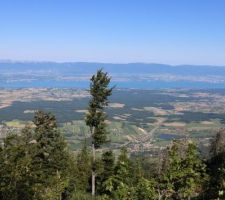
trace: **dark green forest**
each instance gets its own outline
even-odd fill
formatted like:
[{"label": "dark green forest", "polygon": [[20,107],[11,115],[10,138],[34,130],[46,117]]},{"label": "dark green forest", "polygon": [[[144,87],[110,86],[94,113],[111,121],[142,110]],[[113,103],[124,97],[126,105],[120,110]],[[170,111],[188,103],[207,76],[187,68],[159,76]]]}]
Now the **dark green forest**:
[{"label": "dark green forest", "polygon": [[111,150],[99,151],[102,145],[109,142],[107,138],[106,120],[107,120],[106,108],[114,88],[109,88],[110,77],[100,69],[91,79],[90,88],[91,99],[88,103],[88,112],[85,117],[85,122],[90,129],[91,137],[91,147],[84,139],[83,147],[78,153],[74,153],[68,146],[66,141],[58,127],[56,118],[53,114],[42,111],[37,111],[33,119],[33,125],[28,125],[18,134],[10,133],[4,140],[0,148],[0,199],[5,200],[87,200],[91,199],[102,200],[170,200],[193,199],[197,200],[204,199],[225,199],[225,150],[224,129],[219,130],[215,137],[212,141],[210,147],[210,155],[206,157],[201,154],[196,143],[187,138],[183,139],[175,140],[165,149],[161,150],[155,158],[138,156],[129,156],[129,152],[122,147],[118,156]]}]

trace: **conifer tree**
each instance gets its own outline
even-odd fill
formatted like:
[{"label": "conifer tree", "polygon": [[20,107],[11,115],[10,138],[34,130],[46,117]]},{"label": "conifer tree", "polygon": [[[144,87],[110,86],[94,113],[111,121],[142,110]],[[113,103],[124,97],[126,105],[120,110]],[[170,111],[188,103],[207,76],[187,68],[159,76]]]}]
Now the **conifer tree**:
[{"label": "conifer tree", "polygon": [[162,192],[161,192],[165,197],[169,197],[173,199],[183,199],[187,198],[189,199],[194,196],[201,192],[203,184],[207,177],[205,172],[206,168],[205,164],[203,162],[200,158],[197,150],[196,145],[189,141],[174,141],[168,153],[169,159],[169,163],[168,167],[163,174],[163,180],[164,188]]},{"label": "conifer tree", "polygon": [[212,141],[211,145],[210,152],[212,155],[213,156],[217,156],[217,155],[225,150],[225,146],[224,133],[225,130],[223,129],[221,129],[221,131],[220,129],[216,135],[215,139]]},{"label": "conifer tree", "polygon": [[3,148],[1,148],[0,155],[0,199],[8,200],[16,200],[21,199],[28,200],[32,199],[34,192],[32,188],[34,182],[32,166],[33,152],[34,148],[32,143],[29,142],[32,140],[32,135],[30,127],[26,127],[21,131],[20,135],[12,134],[8,135],[4,140]]},{"label": "conifer tree", "polygon": [[127,150],[124,148],[122,148],[118,157],[114,172],[114,174],[107,179],[103,184],[104,189],[105,187],[105,192],[111,196],[119,195],[119,196],[125,193],[130,191],[129,188],[130,186],[131,188],[131,162],[127,154]]},{"label": "conifer tree", "polygon": [[92,76],[90,86],[90,90],[91,98],[89,102],[88,113],[86,114],[86,118],[85,120],[88,127],[89,125],[92,141],[92,155],[93,159],[92,164],[92,196],[95,196],[95,180],[96,176],[95,157],[95,152],[96,148],[98,148],[107,141],[107,134],[106,125],[105,121],[107,117],[104,111],[105,106],[107,106],[109,101],[108,99],[109,97],[112,93],[113,88],[109,88],[110,81],[111,79],[108,75],[108,74],[103,72],[102,70],[98,70],[96,74]]},{"label": "conifer tree", "polygon": [[105,186],[105,182],[111,177],[114,175],[115,161],[115,157],[112,151],[110,150],[111,151],[107,151],[102,154],[102,163],[103,167],[102,172],[99,176],[100,182],[99,186],[99,190],[100,194],[108,194],[108,193],[104,186]]},{"label": "conifer tree", "polygon": [[157,199],[157,195],[155,187],[156,184],[155,181],[151,180],[148,180],[144,178],[141,178],[138,182],[135,190],[136,194],[136,199],[134,200],[153,200]]},{"label": "conifer tree", "polygon": [[217,134],[211,145],[211,152],[212,156],[208,161],[208,169],[210,177],[210,179],[207,188],[207,195],[212,199],[224,199],[225,197],[225,147],[224,130],[220,130]]},{"label": "conifer tree", "polygon": [[182,159],[181,167],[182,172],[182,176],[180,184],[178,193],[180,198],[186,198],[190,199],[196,195],[202,193],[203,188],[203,184],[207,181],[206,168],[206,166],[199,156],[199,153],[195,144],[194,143],[189,141],[187,145],[186,155],[184,159]]},{"label": "conifer tree", "polygon": [[69,154],[67,150],[66,142],[61,134],[58,130],[55,116],[50,113],[46,113],[42,111],[37,111],[35,115],[33,122],[35,126],[34,134],[35,133],[34,139],[35,147],[36,147],[35,152],[35,156],[33,160],[33,164],[35,173],[36,184],[34,189],[36,192],[36,196],[41,196],[39,198],[55,199],[58,198],[60,199],[62,194],[64,190],[68,184],[68,178],[69,174],[68,170],[69,160]]},{"label": "conifer tree", "polygon": [[86,192],[90,189],[89,184],[89,180],[91,176],[91,157],[86,145],[87,144],[85,144],[78,154],[76,158],[76,190],[78,190],[85,193]]},{"label": "conifer tree", "polygon": [[120,155],[119,155],[115,169],[115,174],[118,180],[120,180],[123,184],[127,184],[128,185],[130,181],[129,180],[131,173],[130,175],[131,169],[131,162],[128,156],[128,153],[126,148],[122,148],[120,151]]},{"label": "conifer tree", "polygon": [[19,134],[9,134],[4,140],[3,144],[0,148],[0,199],[7,200],[46,200],[44,199],[53,200],[65,200],[70,199],[71,195],[70,193],[74,190],[73,178],[70,173],[74,174],[73,167],[75,163],[72,154],[69,153],[67,149],[66,143],[57,128],[55,117],[51,114],[38,111],[35,115],[34,125],[25,127]]},{"label": "conifer tree", "polygon": [[112,151],[112,150],[108,151],[107,151],[103,153],[102,158],[103,165],[104,169],[102,176],[103,180],[104,181],[108,178],[114,174],[115,161],[115,157]]}]

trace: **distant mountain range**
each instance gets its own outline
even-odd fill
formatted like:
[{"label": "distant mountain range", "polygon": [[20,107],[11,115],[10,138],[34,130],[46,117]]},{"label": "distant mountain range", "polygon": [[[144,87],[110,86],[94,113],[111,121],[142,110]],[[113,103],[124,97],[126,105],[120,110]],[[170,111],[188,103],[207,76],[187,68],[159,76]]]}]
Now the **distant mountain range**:
[{"label": "distant mountain range", "polygon": [[27,71],[45,71],[59,72],[65,74],[72,73],[72,74],[76,73],[89,74],[95,73],[97,69],[102,68],[106,71],[110,73],[136,74],[164,74],[185,75],[212,75],[225,76],[225,67],[218,66],[200,65],[172,65],[152,63],[146,64],[148,63],[133,63],[123,64],[101,63],[77,62],[67,62],[63,63],[51,62],[24,62],[0,61],[0,71],[16,72]]},{"label": "distant mountain range", "polygon": [[[20,84],[29,82],[29,87],[34,81],[37,87],[39,82],[48,81],[48,86],[55,87],[54,82],[60,86],[59,82],[63,82],[64,86],[66,81],[68,87],[70,82],[83,81],[88,81],[91,75],[95,73],[98,69],[102,68],[112,76],[114,82],[120,86],[125,85],[124,87],[143,87],[147,88],[151,87],[162,88],[172,88],[176,87],[193,88],[225,88],[225,67],[218,66],[198,65],[177,65],[175,66],[163,64],[149,63],[151,64],[143,63],[133,63],[123,64],[101,63],[79,62],[67,62],[63,63],[51,62],[22,62],[0,61],[0,87],[11,87],[13,83],[13,87],[22,86],[26,87],[26,84]],[[41,85],[45,87],[45,84]],[[128,83],[130,84],[123,84]]]}]

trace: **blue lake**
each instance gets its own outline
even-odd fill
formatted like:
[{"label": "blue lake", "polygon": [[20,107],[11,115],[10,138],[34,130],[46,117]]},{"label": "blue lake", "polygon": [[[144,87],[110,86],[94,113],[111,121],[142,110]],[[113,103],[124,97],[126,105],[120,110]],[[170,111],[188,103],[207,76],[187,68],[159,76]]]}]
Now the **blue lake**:
[{"label": "blue lake", "polygon": [[178,139],[182,138],[182,136],[171,134],[160,134],[158,137],[161,139],[165,140],[169,140]]},{"label": "blue lake", "polygon": [[[173,81],[169,82],[165,81],[128,81],[124,82],[112,82],[112,85],[116,85],[118,89],[119,88],[125,88],[146,89],[152,89],[177,88],[198,89],[221,89],[225,88],[225,84],[223,83],[214,84],[210,83],[200,82],[178,81]],[[29,81],[31,82],[25,81],[5,82],[1,81],[0,84],[0,88],[27,88],[32,87],[37,88],[41,87],[48,88],[78,88],[85,89],[89,87],[89,81],[65,81],[49,80],[45,80],[43,81]]]}]

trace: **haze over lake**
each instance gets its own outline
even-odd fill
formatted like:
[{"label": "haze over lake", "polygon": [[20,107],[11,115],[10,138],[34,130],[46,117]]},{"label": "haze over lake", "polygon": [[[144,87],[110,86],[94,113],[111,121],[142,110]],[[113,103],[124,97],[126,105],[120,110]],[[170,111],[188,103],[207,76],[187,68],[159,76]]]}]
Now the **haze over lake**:
[{"label": "haze over lake", "polygon": [[163,64],[134,63],[124,64],[100,63],[94,63],[76,62],[68,63],[46,62],[9,62],[11,61],[3,62],[0,62],[0,84],[2,88],[27,88],[32,87],[36,88],[40,87],[53,88],[76,88],[87,89],[89,86],[89,81],[91,77],[98,69],[102,68],[108,72],[112,78],[112,82],[111,85],[115,85],[119,88],[152,89],[178,88],[195,89],[202,89],[225,88],[225,67],[219,66],[212,66],[180,65],[176,66]]}]

